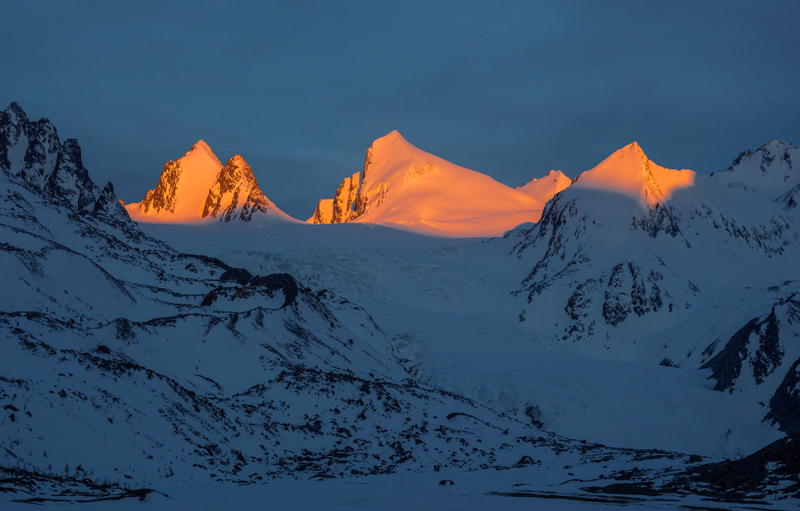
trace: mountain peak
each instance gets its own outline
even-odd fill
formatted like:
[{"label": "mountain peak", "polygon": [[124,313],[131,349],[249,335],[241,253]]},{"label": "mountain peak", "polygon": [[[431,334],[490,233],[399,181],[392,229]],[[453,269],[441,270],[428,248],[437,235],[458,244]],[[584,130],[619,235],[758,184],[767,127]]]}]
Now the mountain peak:
[{"label": "mountain peak", "polygon": [[626,195],[637,200],[644,206],[651,206],[656,203],[670,198],[674,190],[694,185],[695,172],[688,170],[676,170],[660,167],[648,158],[638,143],[634,141],[613,153],[594,168],[581,174],[576,180],[576,188],[596,189]]},{"label": "mountain peak", "polygon": [[125,223],[130,223],[130,218],[124,207],[124,203],[116,197],[113,185],[110,180],[102,190],[94,206],[93,210],[95,214],[101,214]]},{"label": "mountain peak", "polygon": [[194,144],[192,146],[189,152],[196,150],[200,150],[211,151],[210,147],[204,140],[200,139]]},{"label": "mountain peak", "polygon": [[166,163],[156,188],[149,191],[142,202],[124,206],[134,220],[147,222],[196,223],[213,218],[228,222],[236,218],[246,221],[251,220],[256,212],[269,213],[274,217],[286,220],[291,219],[271,203],[260,189],[251,168],[240,154],[235,154],[224,166],[204,140],[199,140],[182,158]]},{"label": "mountain peak", "polygon": [[400,140],[405,141],[404,137],[396,130],[393,130],[383,137],[381,137],[382,139],[393,140]]},{"label": "mountain peak", "polygon": [[523,223],[539,221],[544,205],[556,192],[559,185],[556,174],[542,180],[542,193],[535,197],[523,191],[511,188],[483,174],[456,165],[417,148],[402,137],[399,132],[393,131],[373,142],[366,154],[363,170],[343,179],[333,199],[321,200],[309,223],[335,223],[350,222],[383,224],[407,230],[446,236],[471,237],[497,236]]},{"label": "mountain peak", "polygon": [[[223,184],[222,192],[226,193],[242,182],[255,183],[255,178],[250,166],[240,154],[236,154],[228,160],[223,168],[220,172],[216,181]],[[257,183],[254,185],[257,187]]]},{"label": "mountain peak", "polygon": [[780,140],[771,140],[759,147],[759,150],[768,151],[775,153],[780,152],[787,150],[797,149],[791,142]]},{"label": "mountain peak", "polygon": [[222,164],[209,145],[205,141],[201,139],[196,142],[190,149],[181,159],[194,156],[200,158],[206,158],[214,160],[222,167]]},{"label": "mountain peak", "polygon": [[729,168],[712,174],[713,177],[731,185],[738,183],[750,189],[765,191],[777,195],[785,193],[790,189],[797,185],[800,177],[793,166],[800,158],[800,151],[790,143],[782,140],[770,140],[754,152],[748,149],[738,155]]},{"label": "mountain peak", "polygon": [[382,151],[407,150],[409,147],[417,149],[409,143],[396,129],[375,140],[371,147],[373,150]]},{"label": "mountain peak", "polygon": [[635,141],[614,152],[611,156],[617,155],[618,159],[634,158],[639,157],[645,162],[650,161],[641,147],[636,141]]},{"label": "mountain peak", "polygon": [[211,149],[204,141],[200,140],[182,157],[174,161],[167,162],[164,166],[157,187],[148,191],[141,203],[127,205],[128,212],[135,220],[173,222],[190,222],[198,220],[210,188],[223,166]]},{"label": "mountain peak", "polygon": [[230,158],[218,175],[208,192],[201,216],[215,218],[228,222],[237,217],[244,221],[250,221],[254,212],[258,211],[264,213],[275,208],[260,189],[251,168],[239,153]]},{"label": "mountain peak", "polygon": [[235,167],[245,169],[252,175],[251,169],[244,159],[241,154],[236,154],[230,158],[226,164],[226,167],[232,166]]},{"label": "mountain peak", "polygon": [[20,105],[16,102],[12,102],[4,111],[10,118],[12,124],[16,124],[20,119],[25,123],[30,122],[26,114]]},{"label": "mountain peak", "polygon": [[0,115],[0,168],[7,170],[12,170],[14,175],[21,178],[36,189],[43,190],[47,181],[55,169],[59,153],[62,146],[55,128],[49,120],[44,118],[31,122],[18,103],[12,102]]}]

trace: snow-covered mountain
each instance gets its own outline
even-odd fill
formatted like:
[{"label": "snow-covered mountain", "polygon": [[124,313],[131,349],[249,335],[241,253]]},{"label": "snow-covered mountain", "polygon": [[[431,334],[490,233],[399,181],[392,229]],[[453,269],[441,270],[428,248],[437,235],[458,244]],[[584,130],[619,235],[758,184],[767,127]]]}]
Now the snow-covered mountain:
[{"label": "snow-covered mountain", "polygon": [[774,140],[765,144],[756,151],[746,150],[737,157],[729,168],[712,174],[718,180],[726,183],[730,186],[736,186],[745,187],[764,192],[775,198],[780,197],[789,191],[798,187],[798,171],[793,169],[793,162],[797,163],[800,156],[800,151],[789,142]]},{"label": "snow-covered mountain", "polygon": [[[581,316],[600,320],[613,328],[626,320],[632,312],[639,317],[660,310],[667,300],[690,303],[707,288],[729,285],[734,287],[786,280],[787,260],[797,249],[800,233],[796,215],[776,199],[796,185],[789,180],[783,188],[766,193],[741,185],[741,181],[696,175],[692,172],[665,169],[648,160],[637,144],[633,144],[616,152],[595,168],[580,175],[572,186],[560,193],[548,204],[542,219],[535,227],[510,234],[511,238],[519,240],[515,250],[517,257],[533,261],[533,268],[518,291],[532,304],[548,290],[556,288],[569,292],[567,300],[559,301],[575,322]],[[741,176],[744,181],[753,180],[748,169],[734,169],[724,174]],[[566,337],[579,337],[586,332],[580,328],[566,333]],[[671,274],[681,276],[682,284],[666,276]],[[584,270],[590,271],[593,278],[585,278]],[[601,294],[593,298],[588,293]]]},{"label": "snow-covered mountain", "polygon": [[776,423],[783,431],[795,431],[796,369],[800,355],[798,316],[794,295],[800,288],[800,274],[794,262],[800,257],[800,217],[782,198],[800,183],[800,172],[792,168],[791,158],[796,149],[786,142],[769,142],[754,153],[744,152],[728,170],[709,176],[661,168],[648,159],[636,143],[619,150],[595,168],[580,175],[571,186],[557,195],[547,206],[540,222],[535,227],[510,233],[508,239],[516,242],[512,253],[531,269],[515,293],[522,299],[520,319],[533,323],[539,334],[593,357],[640,361],[704,371],[719,390],[737,391],[732,398],[748,413]]},{"label": "snow-covered mountain", "polygon": [[[247,164],[237,155],[225,165],[200,141],[184,158],[166,165],[158,186],[138,205],[121,206],[110,183],[100,190],[83,167],[77,141],[62,143],[48,120],[31,123],[14,103],[0,117],[0,387],[0,490],[35,496],[140,495],[112,482],[159,489],[206,488],[210,482],[256,483],[276,478],[320,479],[385,475],[394,485],[407,471],[438,480],[481,481],[494,495],[584,498],[628,492],[627,502],[642,506],[645,498],[731,497],[728,475],[758,473],[758,483],[736,489],[740,498],[793,495],[797,477],[790,440],[799,433],[800,385],[799,219],[794,200],[800,177],[793,167],[797,150],[786,142],[773,142],[737,158],[730,169],[708,176],[656,166],[634,142],[573,181],[555,171],[512,192],[526,196],[500,216],[513,220],[517,205],[548,200],[539,223],[491,240],[438,238],[363,223],[399,224],[394,214],[420,215],[423,203],[465,214],[464,201],[479,184],[486,200],[513,197],[498,183],[423,153],[393,133],[375,142],[364,171],[347,178],[319,217],[344,225],[320,226],[281,221],[253,230],[257,219],[283,218],[260,191]],[[500,225],[478,215],[476,226]],[[439,189],[451,194],[431,201]]]},{"label": "snow-covered mountain", "polygon": [[141,202],[128,204],[125,208],[133,219],[140,222],[197,223],[216,220],[226,222],[234,220],[249,222],[253,220],[274,219],[286,221],[293,220],[270,201],[260,189],[251,169],[240,154],[235,155],[223,166],[211,149],[204,141],[200,140],[181,158],[166,163],[156,188],[150,190]]},{"label": "snow-covered mountain", "polygon": [[[568,180],[558,178],[564,175],[549,175],[538,185],[529,184],[523,189],[510,188],[483,174],[460,167],[416,148],[404,139],[396,130],[375,140],[367,152],[363,170],[345,178],[332,199],[321,200],[309,222],[318,224],[352,222],[381,224],[428,234],[457,237],[479,237],[498,236],[521,224],[538,221],[545,203],[558,191],[568,185]],[[559,182],[553,186],[545,185],[550,178]]]}]

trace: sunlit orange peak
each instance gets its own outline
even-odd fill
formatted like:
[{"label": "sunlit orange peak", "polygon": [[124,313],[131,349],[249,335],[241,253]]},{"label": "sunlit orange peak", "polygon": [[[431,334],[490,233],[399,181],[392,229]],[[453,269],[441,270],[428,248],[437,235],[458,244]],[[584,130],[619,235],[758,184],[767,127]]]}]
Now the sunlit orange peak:
[{"label": "sunlit orange peak", "polygon": [[613,153],[594,168],[581,174],[573,186],[579,188],[603,190],[623,194],[635,199],[645,206],[651,206],[656,203],[670,199],[674,191],[694,185],[696,173],[690,170],[675,170],[662,167],[649,160],[637,142],[633,142]]},{"label": "sunlit orange peak", "polygon": [[250,217],[250,213],[256,210],[264,212],[268,210],[273,217],[290,218],[269,201],[260,190],[251,169],[240,154],[234,155],[224,167],[211,148],[202,140],[198,140],[182,158],[165,163],[157,187],[149,191],[141,202],[124,206],[133,220],[140,222],[155,223],[197,223],[214,219],[228,221],[237,217]]}]

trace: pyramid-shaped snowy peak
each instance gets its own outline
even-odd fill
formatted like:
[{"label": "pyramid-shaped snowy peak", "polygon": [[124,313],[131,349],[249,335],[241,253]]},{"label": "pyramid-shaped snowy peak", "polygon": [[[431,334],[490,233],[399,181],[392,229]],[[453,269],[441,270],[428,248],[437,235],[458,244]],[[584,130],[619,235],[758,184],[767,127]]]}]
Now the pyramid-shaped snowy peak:
[{"label": "pyramid-shaped snowy peak", "polygon": [[670,198],[676,190],[692,186],[695,181],[695,173],[690,170],[675,170],[662,167],[649,160],[637,142],[633,142],[613,153],[594,168],[579,175],[572,187],[576,190],[587,189],[601,190],[624,195],[639,201],[644,206],[649,206]]}]

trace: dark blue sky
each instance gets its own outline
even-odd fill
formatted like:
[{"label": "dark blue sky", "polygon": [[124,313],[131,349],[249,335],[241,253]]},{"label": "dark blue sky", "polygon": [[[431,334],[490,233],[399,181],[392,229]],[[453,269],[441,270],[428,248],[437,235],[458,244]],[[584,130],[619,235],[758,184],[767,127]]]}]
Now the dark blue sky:
[{"label": "dark blue sky", "polygon": [[165,161],[182,156],[198,138],[206,140],[223,162],[238,152],[251,164],[265,194],[287,213],[304,220],[311,215],[318,199],[331,197],[343,177],[359,170],[370,142],[395,128],[419,148],[516,187],[555,168],[573,177],[635,139],[651,159],[664,166],[707,173],[727,167],[740,151],[776,138],[800,143],[800,1],[718,2],[469,2],[230,2],[227,8],[208,2],[24,2],[3,0],[0,21],[0,107],[17,100],[31,118],[50,117],[63,138],[79,138],[88,170],[100,185],[111,179],[123,201],[137,201],[155,184]]}]

